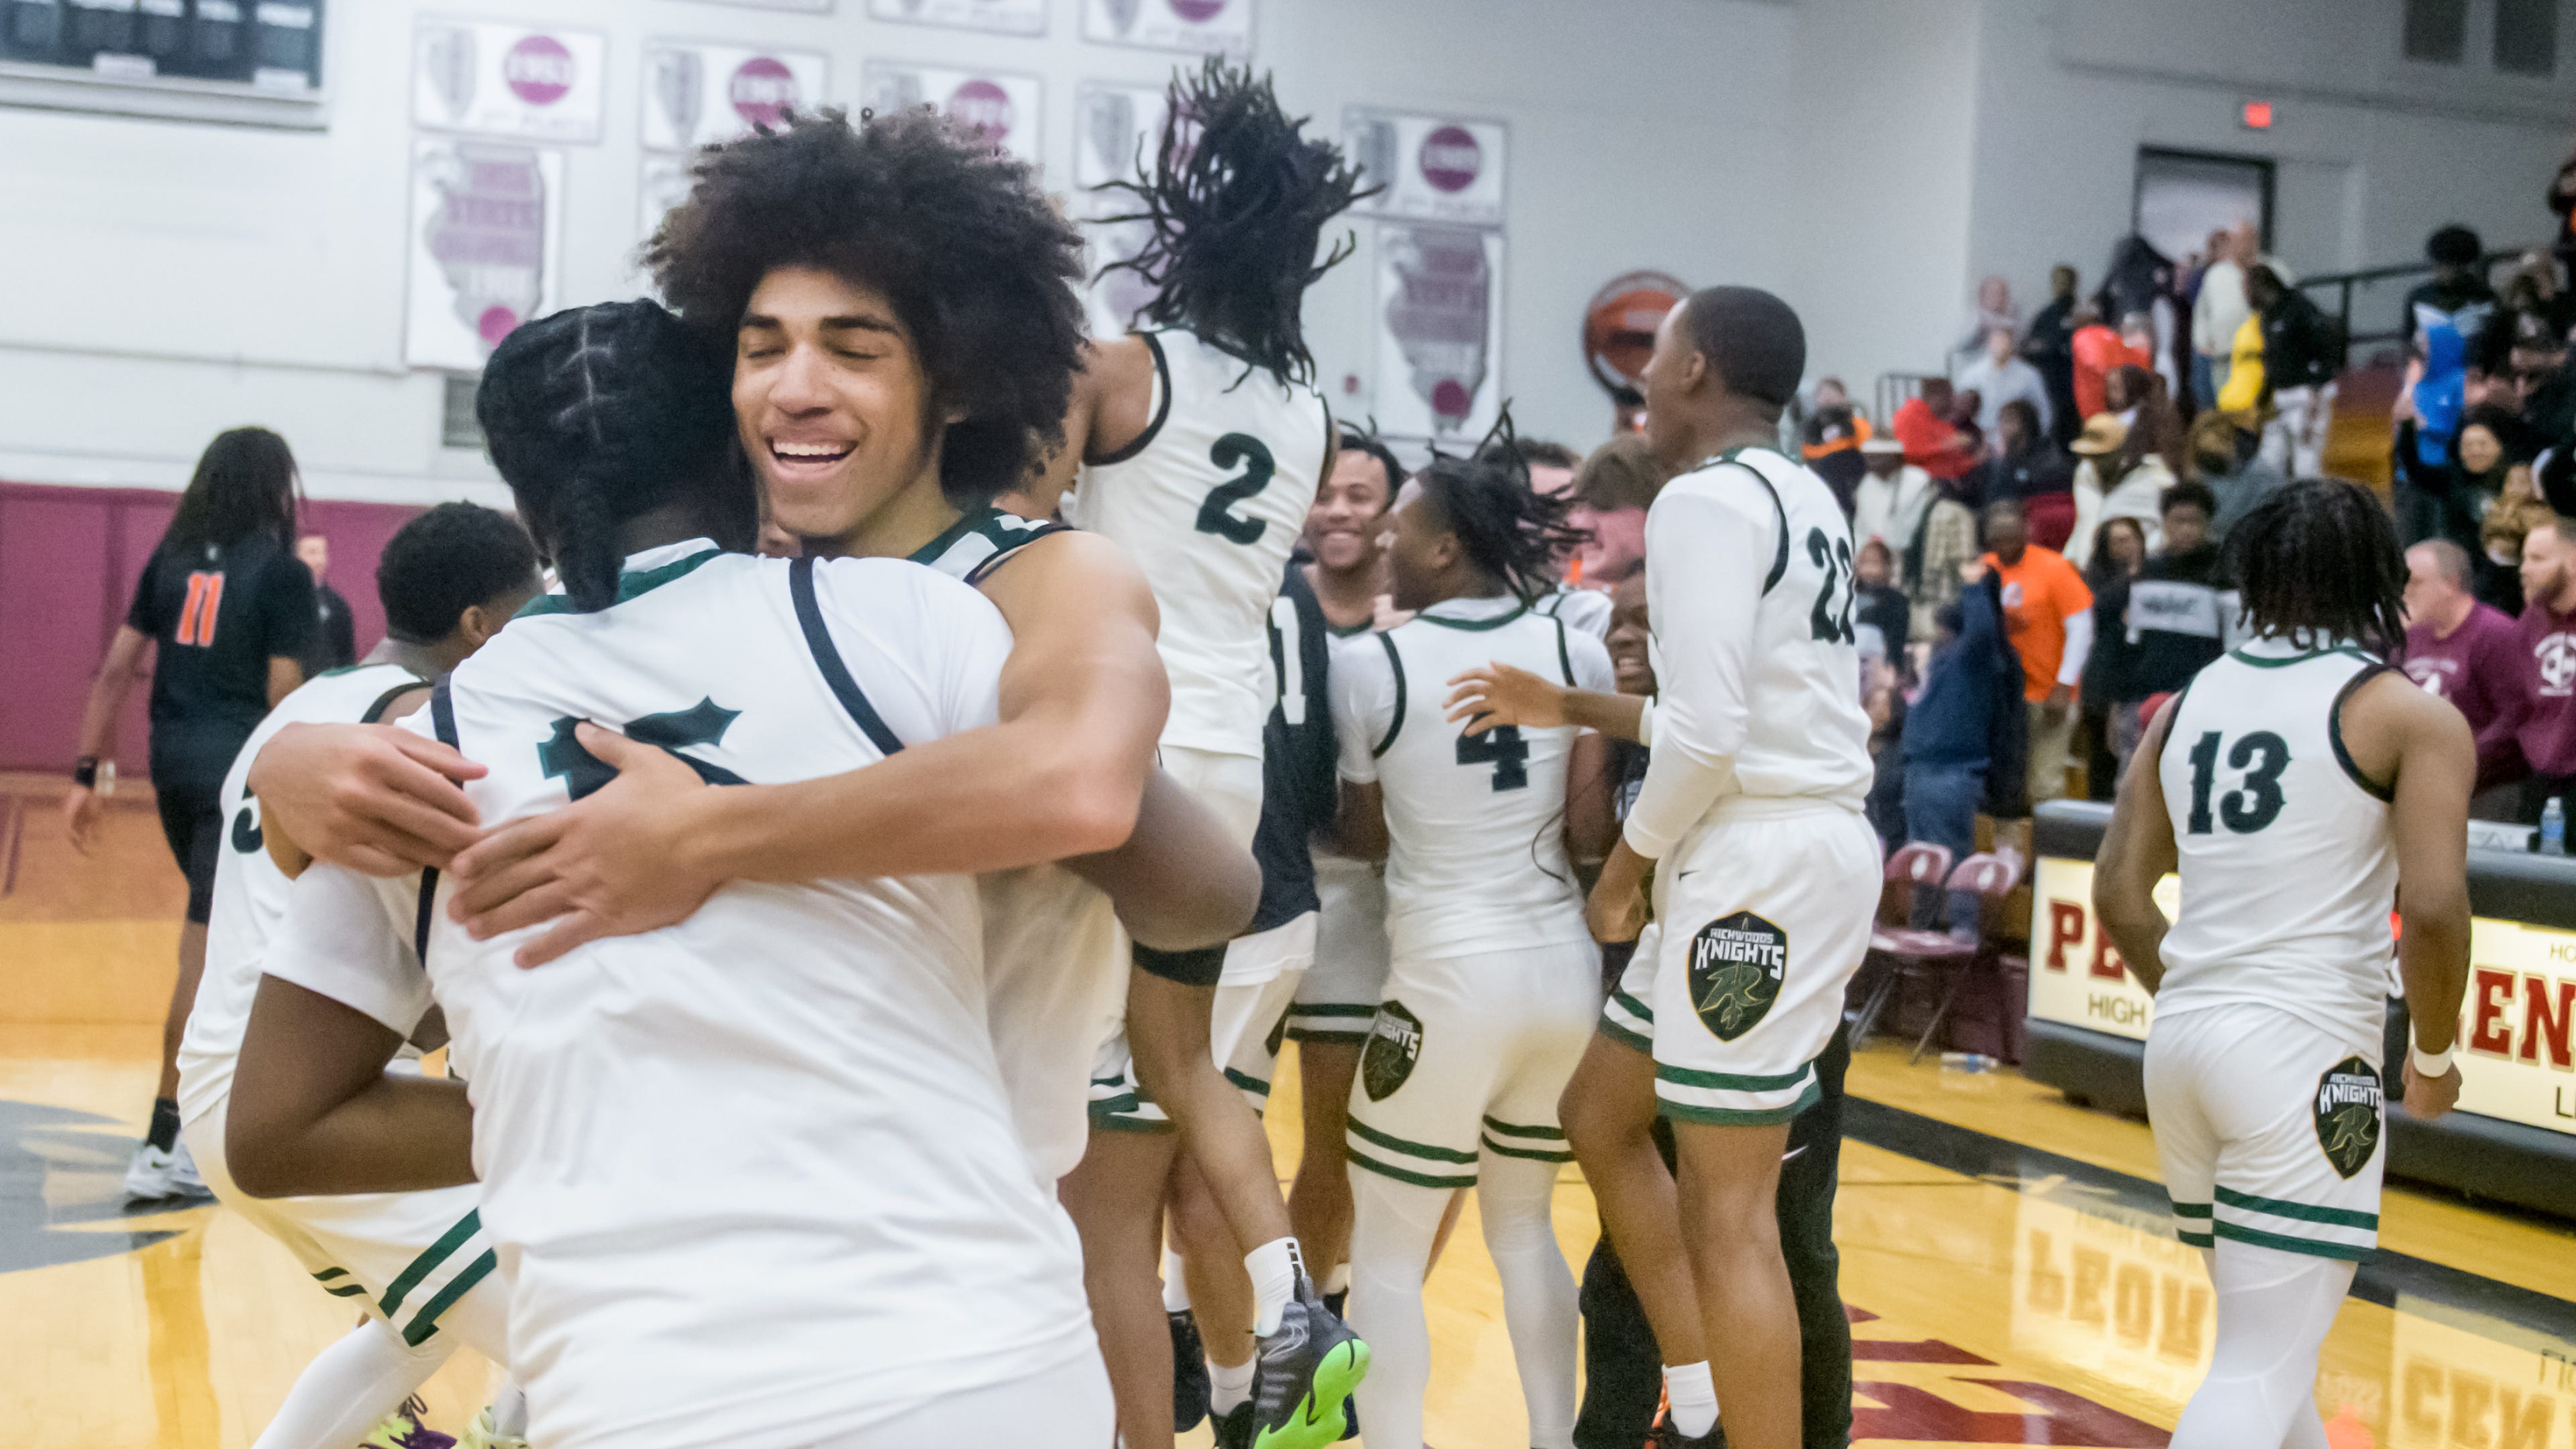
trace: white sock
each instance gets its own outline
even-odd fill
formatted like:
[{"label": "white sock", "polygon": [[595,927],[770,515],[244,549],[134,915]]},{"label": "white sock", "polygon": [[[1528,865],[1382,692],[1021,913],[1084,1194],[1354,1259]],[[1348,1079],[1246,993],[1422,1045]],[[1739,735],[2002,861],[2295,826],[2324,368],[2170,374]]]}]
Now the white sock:
[{"label": "white sock", "polygon": [[1242,1364],[1230,1367],[1208,1362],[1210,1381],[1210,1401],[1212,1412],[1220,1417],[1247,1401],[1250,1397],[1256,1359],[1247,1358]]},{"label": "white sock", "polygon": [[1167,1313],[1177,1313],[1189,1310],[1192,1306],[1185,1269],[1185,1259],[1167,1245],[1163,1257],[1162,1301]]},{"label": "white sock", "polygon": [[1255,1337],[1266,1337],[1278,1331],[1286,1304],[1294,1292],[1301,1265],[1297,1244],[1293,1237],[1284,1237],[1261,1245],[1245,1255],[1244,1264],[1255,1294]]},{"label": "white sock", "polygon": [[1709,1364],[1704,1360],[1692,1364],[1664,1367],[1665,1386],[1673,1425],[1685,1439],[1697,1439],[1706,1436],[1718,1421],[1719,1413]]},{"label": "white sock", "polygon": [[527,1433],[527,1405],[524,1392],[516,1377],[507,1378],[491,1400],[488,1410],[493,1422],[493,1433],[504,1438],[525,1438]]},{"label": "white sock", "polygon": [[1350,1263],[1346,1260],[1334,1267],[1327,1276],[1322,1291],[1326,1296],[1348,1293],[1351,1281]]},{"label": "white sock", "polygon": [[411,1396],[449,1356],[457,1342],[441,1334],[414,1348],[380,1320],[370,1319],[319,1353],[301,1374],[276,1413],[254,1443],[254,1449],[347,1449]]}]

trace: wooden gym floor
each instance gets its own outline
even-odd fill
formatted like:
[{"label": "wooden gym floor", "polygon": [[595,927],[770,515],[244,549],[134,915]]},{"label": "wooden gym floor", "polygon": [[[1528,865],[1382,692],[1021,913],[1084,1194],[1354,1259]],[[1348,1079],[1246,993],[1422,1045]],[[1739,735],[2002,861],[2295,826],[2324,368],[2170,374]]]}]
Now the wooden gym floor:
[{"label": "wooden gym floor", "polygon": [[[317,1292],[282,1249],[219,1207],[128,1215],[117,1184],[147,1112],[183,894],[145,802],[120,802],[93,857],[75,857],[61,841],[50,779],[0,779],[0,1442],[54,1449],[233,1449],[251,1442],[306,1359],[349,1327],[346,1306]],[[2196,1254],[2171,1240],[2145,1124],[2074,1108],[2012,1073],[1969,1077],[1905,1065],[1901,1051],[1874,1048],[1854,1062],[1838,1214],[1845,1295],[1856,1323],[1856,1443],[2159,1446],[2209,1354],[2210,1295]],[[2317,1392],[2336,1449],[2576,1449],[2576,1225],[2484,1211],[2446,1196],[2391,1188],[2379,1256],[2366,1266],[2328,1344]],[[1527,1443],[1495,1279],[1471,1220],[1431,1280],[1435,1374],[1427,1433],[1436,1449],[1499,1449]],[[490,1367],[462,1352],[429,1385],[432,1424],[454,1433],[481,1405]],[[1558,1236],[1578,1269],[1599,1231],[1589,1194],[1570,1168],[1558,1195]],[[1297,1159],[1296,1114],[1271,1121],[1283,1175]],[[1279,1100],[1295,1101],[1295,1063],[1282,1062]]]}]

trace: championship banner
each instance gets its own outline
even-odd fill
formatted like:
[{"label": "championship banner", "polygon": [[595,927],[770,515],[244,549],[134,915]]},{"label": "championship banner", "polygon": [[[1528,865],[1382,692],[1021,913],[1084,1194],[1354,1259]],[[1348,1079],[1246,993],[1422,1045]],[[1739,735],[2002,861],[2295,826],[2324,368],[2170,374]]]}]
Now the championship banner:
[{"label": "championship banner", "polygon": [[829,57],[822,52],[759,48],[656,38],[644,46],[641,144],[650,151],[683,152],[749,134],[755,127],[776,127],[790,110],[811,110],[825,102]]},{"label": "championship banner", "polygon": [[[2470,975],[2456,1052],[2463,1083],[2457,1109],[2523,1125],[2576,1135],[2576,933],[2481,917],[2472,920]],[[2033,958],[2029,975],[2029,1017],[2144,1041],[2153,1015],[2152,999],[2134,981],[2100,929],[2092,908],[2093,865],[2088,861],[2043,857],[2034,876]],[[2173,919],[2181,906],[2179,878],[2168,875],[2155,892],[2159,908]],[[2389,1063],[2392,1099],[2399,1075]]]},{"label": "championship banner", "polygon": [[1083,37],[1094,42],[1238,57],[1248,56],[1252,43],[1253,0],[1083,0]]},{"label": "championship banner", "polygon": [[521,322],[558,306],[562,219],[562,153],[525,146],[417,135],[414,141],[404,360],[412,367],[478,371],[499,341]]},{"label": "championship banner", "polygon": [[422,129],[549,143],[595,143],[601,138],[607,40],[601,32],[557,28],[534,28],[510,22],[424,17],[415,21],[412,119]]},{"label": "championship banner", "polygon": [[861,73],[864,105],[880,114],[926,104],[980,132],[995,145],[1033,166],[1040,166],[1041,83],[1035,76],[953,69],[896,62],[868,62]]},{"label": "championship banner", "polygon": [[1371,404],[1379,430],[1390,436],[1454,443],[1479,439],[1497,420],[1504,394],[1501,372],[1504,245],[1500,233],[1436,226],[1384,224],[1376,230],[1375,381]]},{"label": "championship banner", "polygon": [[1048,21],[1048,0],[869,0],[868,15],[875,19],[1026,36],[1044,35]]},{"label": "championship banner", "polygon": [[1344,111],[1345,152],[1360,169],[1363,184],[1385,188],[1357,205],[1360,212],[1384,217],[1499,227],[1506,221],[1505,166],[1509,132],[1503,124],[1352,107]]},{"label": "championship banner", "polygon": [[1138,310],[1152,299],[1152,289],[1132,271],[1107,269],[1136,255],[1152,236],[1151,224],[1140,221],[1113,223],[1099,219],[1134,210],[1138,199],[1130,193],[1095,189],[1115,180],[1133,180],[1152,168],[1168,108],[1168,93],[1161,87],[1086,81],[1078,92],[1075,168],[1079,196],[1075,207],[1090,246],[1086,311],[1094,335],[1117,336],[1129,331]]}]

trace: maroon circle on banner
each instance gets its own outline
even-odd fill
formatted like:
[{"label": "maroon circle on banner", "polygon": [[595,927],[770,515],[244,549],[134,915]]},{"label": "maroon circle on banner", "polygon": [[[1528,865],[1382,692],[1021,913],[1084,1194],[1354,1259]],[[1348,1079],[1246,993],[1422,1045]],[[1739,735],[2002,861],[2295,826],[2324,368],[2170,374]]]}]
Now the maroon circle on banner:
[{"label": "maroon circle on banner", "polygon": [[1193,23],[1206,23],[1221,14],[1226,7],[1227,0],[1169,0],[1171,10],[1183,20]]},{"label": "maroon circle on banner", "polygon": [[779,126],[786,111],[800,100],[794,75],[784,63],[770,56],[755,56],[743,62],[729,81],[728,96],[734,109],[747,125],[774,129]]},{"label": "maroon circle on banner", "polygon": [[1452,124],[1439,126],[1425,138],[1418,155],[1418,164],[1426,181],[1439,191],[1453,193],[1464,190],[1477,180],[1482,166],[1481,148],[1472,133],[1463,127]]},{"label": "maroon circle on banner", "polygon": [[951,95],[946,107],[946,115],[970,127],[998,147],[1006,142],[1015,119],[1008,94],[1002,86],[990,80],[978,78],[966,81]]},{"label": "maroon circle on banner", "polygon": [[551,36],[532,33],[517,43],[502,59],[502,74],[511,91],[523,102],[532,106],[548,106],[560,100],[571,88],[575,79],[575,63],[569,51]]},{"label": "maroon circle on banner", "polygon": [[1613,393],[1642,388],[1644,368],[1653,348],[1655,334],[1665,315],[1689,295],[1689,285],[1668,274],[1644,269],[1623,274],[1600,287],[1585,308],[1581,340],[1586,362],[1599,384]]},{"label": "maroon circle on banner", "polygon": [[496,304],[483,309],[477,320],[477,332],[486,347],[496,347],[521,321],[516,312],[508,307]]},{"label": "maroon circle on banner", "polygon": [[1430,400],[1433,410],[1439,417],[1461,423],[1471,415],[1473,404],[1472,394],[1462,382],[1454,378],[1443,378],[1434,385]]}]

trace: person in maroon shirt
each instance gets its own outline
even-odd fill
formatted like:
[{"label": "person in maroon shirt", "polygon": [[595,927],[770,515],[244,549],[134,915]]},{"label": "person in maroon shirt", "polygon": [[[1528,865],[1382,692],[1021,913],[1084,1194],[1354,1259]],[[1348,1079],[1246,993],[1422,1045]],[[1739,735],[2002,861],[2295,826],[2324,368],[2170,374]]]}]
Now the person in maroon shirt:
[{"label": "person in maroon shirt", "polygon": [[2519,672],[2527,710],[2515,734],[2531,777],[2524,782],[2521,818],[2536,823],[2549,797],[2565,799],[2572,815],[2576,810],[2576,727],[2576,519],[2559,518],[2532,528],[2526,540],[2520,571],[2527,601],[2520,623],[2521,658]]},{"label": "person in maroon shirt", "polygon": [[2473,818],[2512,819],[2519,802],[2510,784],[2525,770],[2516,737],[2529,705],[2524,686],[2520,627],[2513,618],[2478,600],[2469,588],[2471,562],[2465,550],[2448,540],[2418,542],[2405,552],[2408,574],[2404,598],[2409,623],[2403,669],[2420,687],[2458,707],[2476,736],[2482,796],[2472,803]]}]

